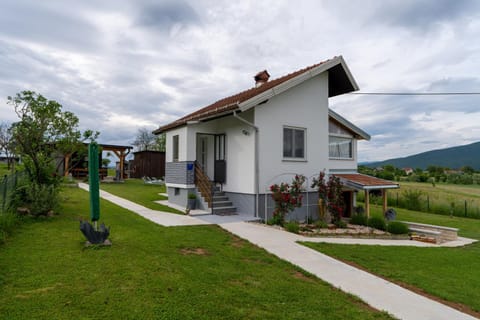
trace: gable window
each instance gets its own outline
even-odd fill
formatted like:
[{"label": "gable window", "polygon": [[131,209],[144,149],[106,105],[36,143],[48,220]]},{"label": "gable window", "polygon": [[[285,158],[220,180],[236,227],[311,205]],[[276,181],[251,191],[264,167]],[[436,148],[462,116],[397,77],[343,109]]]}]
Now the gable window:
[{"label": "gable window", "polygon": [[172,152],[173,158],[173,162],[178,162],[179,158],[179,135],[174,135],[172,138],[172,147],[173,151]]},{"label": "gable window", "polygon": [[353,159],[353,138],[347,137],[329,136],[329,157],[339,159]]},{"label": "gable window", "polygon": [[305,141],[306,129],[299,128],[285,127],[283,129],[283,157],[286,159],[305,160]]}]

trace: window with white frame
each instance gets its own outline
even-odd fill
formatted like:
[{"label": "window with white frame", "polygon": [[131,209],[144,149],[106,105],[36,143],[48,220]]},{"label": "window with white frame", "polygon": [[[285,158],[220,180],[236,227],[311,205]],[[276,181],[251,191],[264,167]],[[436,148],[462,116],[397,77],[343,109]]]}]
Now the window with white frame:
[{"label": "window with white frame", "polygon": [[353,138],[349,137],[345,137],[335,136],[329,135],[329,157],[339,159],[353,159]]},{"label": "window with white frame", "polygon": [[301,128],[283,127],[283,155],[284,159],[301,160],[305,160],[306,139],[306,129]]},{"label": "window with white frame", "polygon": [[174,162],[178,162],[179,158],[179,135],[174,135],[172,138],[172,161]]}]

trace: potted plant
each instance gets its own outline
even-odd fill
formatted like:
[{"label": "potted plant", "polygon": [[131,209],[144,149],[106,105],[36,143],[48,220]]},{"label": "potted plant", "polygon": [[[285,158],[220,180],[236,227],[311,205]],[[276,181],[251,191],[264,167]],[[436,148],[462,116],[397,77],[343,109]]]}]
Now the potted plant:
[{"label": "potted plant", "polygon": [[196,208],[196,204],[197,196],[195,193],[189,193],[188,196],[187,205],[187,209],[194,210]]}]

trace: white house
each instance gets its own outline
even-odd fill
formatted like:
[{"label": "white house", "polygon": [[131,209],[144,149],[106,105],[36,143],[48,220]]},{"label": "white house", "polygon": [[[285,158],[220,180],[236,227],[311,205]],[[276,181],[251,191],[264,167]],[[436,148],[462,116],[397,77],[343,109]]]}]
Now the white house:
[{"label": "white house", "polygon": [[[357,174],[357,141],[361,139],[370,140],[369,135],[341,116],[329,109],[329,98],[358,90],[358,87],[343,58],[339,56],[272,80],[266,70],[255,75],[255,87],[223,99],[155,130],[155,134],[166,133],[166,167],[165,180],[170,202],[186,207],[188,193],[202,194],[204,206],[214,207],[213,212],[238,211],[264,217],[265,213],[264,201],[268,188],[272,183],[291,182],[291,178],[281,174],[290,173],[302,174],[309,178],[323,171],[340,176],[347,186],[348,215],[354,204],[354,191],[376,188],[388,188],[398,186],[381,180]],[[213,185],[219,186],[224,193],[219,197],[214,198],[211,191]]]}]

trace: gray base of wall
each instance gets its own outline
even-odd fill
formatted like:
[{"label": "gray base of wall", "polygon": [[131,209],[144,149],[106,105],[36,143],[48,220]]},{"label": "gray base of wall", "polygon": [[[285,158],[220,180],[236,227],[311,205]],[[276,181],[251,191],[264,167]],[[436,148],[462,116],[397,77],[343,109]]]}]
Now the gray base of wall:
[{"label": "gray base of wall", "polygon": [[[168,187],[167,189],[168,197],[168,201],[179,206],[187,208],[188,193],[195,193],[195,189],[178,188]],[[175,193],[176,188],[178,190],[178,194],[176,196]]]},{"label": "gray base of wall", "polygon": [[[304,221],[308,218],[318,219],[319,215],[318,208],[318,192],[309,192],[307,198],[307,193],[303,193],[303,203],[301,208],[297,208],[286,217],[287,222],[288,220]],[[225,192],[225,193],[236,208],[238,213],[255,214],[255,194],[249,194],[229,192]],[[265,212],[267,212],[267,220],[273,218],[273,212],[275,208],[275,204],[270,194],[259,194],[258,212],[257,216],[263,220],[265,219]]]}]

